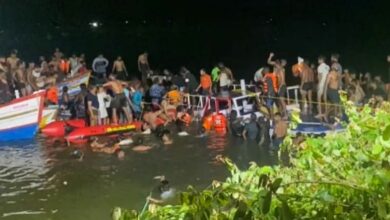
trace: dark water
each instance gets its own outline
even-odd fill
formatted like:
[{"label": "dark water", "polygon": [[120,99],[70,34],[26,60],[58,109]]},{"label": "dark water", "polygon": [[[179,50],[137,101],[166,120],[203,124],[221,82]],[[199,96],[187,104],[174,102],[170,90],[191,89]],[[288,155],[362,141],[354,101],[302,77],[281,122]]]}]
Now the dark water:
[{"label": "dark water", "polygon": [[[84,160],[80,162],[72,158],[70,154],[74,149],[39,137],[34,141],[3,144],[0,148],[0,219],[18,219],[16,220],[33,219],[109,219],[110,212],[114,206],[118,206],[142,210],[145,200],[152,188],[156,186],[156,182],[152,177],[164,174],[176,189],[183,190],[190,184],[199,189],[207,187],[213,179],[222,180],[229,174],[224,166],[215,162],[214,157],[219,154],[228,156],[244,168],[251,159],[263,164],[275,163],[275,159],[268,155],[265,151],[254,145],[232,137],[224,137],[213,135],[206,138],[198,138],[190,136],[182,137],[174,135],[174,145],[167,147],[153,150],[148,153],[140,154],[127,149],[125,160],[120,161],[114,156],[91,152],[87,146],[80,148],[85,154]],[[154,136],[145,137],[145,144],[158,142]]]}]

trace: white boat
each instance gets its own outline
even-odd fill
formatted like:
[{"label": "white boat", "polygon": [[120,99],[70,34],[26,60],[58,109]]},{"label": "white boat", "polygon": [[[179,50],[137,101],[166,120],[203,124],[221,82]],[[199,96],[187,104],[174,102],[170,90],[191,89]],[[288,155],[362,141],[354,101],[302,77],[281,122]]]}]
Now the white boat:
[{"label": "white boat", "polygon": [[40,130],[41,129],[45,127],[48,124],[56,120],[58,113],[58,111],[59,109],[57,105],[52,105],[44,108],[42,116],[42,119],[39,125]]},{"label": "white boat", "polygon": [[30,96],[19,98],[12,101],[4,105],[0,106],[0,141],[6,141],[26,139],[30,139],[34,137],[38,129],[39,124],[42,118],[45,94],[45,91],[39,91]]},{"label": "white boat", "polygon": [[88,85],[91,74],[90,72],[84,74],[70,78],[65,81],[61,82],[62,83],[57,84],[58,93],[58,97],[61,97],[62,95],[62,90],[64,86],[68,87],[68,93],[71,97],[76,95],[81,91],[80,86],[81,84],[85,84],[87,87]]}]

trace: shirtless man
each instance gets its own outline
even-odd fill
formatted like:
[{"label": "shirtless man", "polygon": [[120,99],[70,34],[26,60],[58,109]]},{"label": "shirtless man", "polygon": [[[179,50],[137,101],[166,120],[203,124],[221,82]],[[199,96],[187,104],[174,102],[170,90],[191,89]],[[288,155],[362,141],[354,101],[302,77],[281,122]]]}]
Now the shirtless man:
[{"label": "shirtless man", "polygon": [[162,113],[163,115],[163,111],[162,109],[154,112],[152,111],[151,111],[150,107],[145,106],[143,117],[143,121],[153,130],[155,130],[157,128],[158,124],[156,123],[158,118]]},{"label": "shirtless man", "polygon": [[33,73],[37,73],[35,72],[36,70],[35,63],[31,62],[30,62],[26,72],[27,72],[26,80],[27,80],[28,85],[26,87],[28,95],[32,94],[33,92],[38,90],[39,89],[37,85],[36,84],[36,79],[33,74]]},{"label": "shirtless man", "polygon": [[9,66],[11,73],[14,73],[18,68],[20,63],[20,59],[17,56],[17,50],[13,50],[10,55],[6,60],[6,61]]},{"label": "shirtless man", "polygon": [[274,137],[272,146],[272,150],[277,151],[279,150],[280,146],[283,142],[284,139],[287,135],[288,130],[288,126],[287,122],[282,119],[280,114],[278,113],[276,113],[274,117],[275,124],[274,129]]},{"label": "shirtless man", "polygon": [[26,88],[28,84],[27,81],[25,73],[26,71],[24,67],[19,67],[14,73],[14,81],[17,89],[20,91],[22,97],[27,95],[27,88]]},{"label": "shirtless man", "polygon": [[122,109],[125,114],[127,122],[130,123],[132,122],[132,115],[131,115],[129,107],[127,98],[124,92],[124,86],[127,86],[127,83],[124,82],[116,79],[115,75],[111,74],[109,77],[110,81],[104,84],[103,87],[110,87],[114,93],[115,95],[111,102],[112,112],[112,117],[113,123],[118,124],[118,109]]},{"label": "shirtless man", "polygon": [[118,56],[116,60],[115,60],[113,64],[112,73],[117,75],[120,80],[126,80],[128,76],[127,70],[125,65],[124,61],[123,61],[121,56]]},{"label": "shirtless man", "polygon": [[325,86],[324,94],[326,94],[326,96],[325,96],[333,105],[329,108],[327,113],[325,114],[328,116],[329,116],[329,112],[333,109],[334,109],[336,116],[338,112],[338,107],[334,107],[340,103],[340,99],[338,91],[340,87],[339,82],[340,84],[340,76],[336,69],[332,67],[330,72],[329,72]]},{"label": "shirtless man", "polygon": [[56,73],[58,72],[59,68],[59,61],[54,55],[49,63],[50,68],[51,67],[53,72]]},{"label": "shirtless man", "polygon": [[[314,74],[312,69],[306,64],[302,58],[298,58],[298,63],[302,66],[300,75],[301,79],[300,90],[302,97],[304,101],[304,105],[305,105],[309,104],[308,105],[309,112],[311,112],[312,102],[312,92],[314,88]],[[303,107],[305,110],[305,106]]]},{"label": "shirtless man", "polygon": [[113,147],[106,147],[107,143],[100,143],[98,142],[98,138],[93,138],[93,140],[90,146],[93,152],[99,152],[109,154],[116,154],[118,159],[123,160],[125,156],[125,154],[123,150],[122,151],[118,143],[116,145],[115,143]]},{"label": "shirtless man", "polygon": [[145,52],[141,54],[140,54],[138,58],[138,70],[141,72],[142,76],[142,82],[145,83],[148,76],[148,71],[149,73],[150,69],[148,58],[148,54],[149,53]]},{"label": "shirtless man", "polygon": [[[321,102],[327,98],[323,96],[327,94],[324,93],[324,89],[327,78],[330,68],[325,62],[326,58],[323,56],[319,56],[318,61],[319,66],[317,67],[318,77],[317,97],[318,107],[318,115],[316,115],[316,118],[321,118],[325,116],[322,112],[322,106]],[[326,102],[325,104],[325,109],[326,107]]]},{"label": "shirtless man", "polygon": [[274,70],[273,70],[277,77],[278,85],[279,90],[278,91],[279,102],[280,108],[282,115],[287,116],[287,114],[285,98],[287,90],[286,86],[285,77],[285,67],[287,63],[285,59],[283,59],[279,61],[272,61],[273,56],[274,58],[274,53],[270,53],[267,62],[269,65],[273,66]]},{"label": "shirtless man", "polygon": [[60,60],[63,56],[63,54],[58,47],[57,49],[56,47],[54,54],[53,52],[53,56],[57,59],[55,60]]},{"label": "shirtless man", "polygon": [[340,88],[338,89],[341,89],[342,85],[342,76],[343,70],[341,64],[339,62],[340,55],[336,53],[331,55],[331,69],[333,69],[337,72],[339,81],[339,86]]}]

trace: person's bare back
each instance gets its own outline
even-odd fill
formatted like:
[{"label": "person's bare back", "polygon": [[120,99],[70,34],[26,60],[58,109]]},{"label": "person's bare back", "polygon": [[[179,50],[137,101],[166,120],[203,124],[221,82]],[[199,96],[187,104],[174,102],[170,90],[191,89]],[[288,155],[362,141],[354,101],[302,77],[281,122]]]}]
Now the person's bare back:
[{"label": "person's bare back", "polygon": [[16,82],[22,83],[26,83],[26,79],[25,72],[23,69],[20,68],[16,70],[15,75],[15,79],[18,81]]},{"label": "person's bare back", "polygon": [[305,63],[302,69],[301,78],[301,79],[303,83],[312,82],[314,82],[314,73],[312,69],[308,66]]},{"label": "person's bare back", "polygon": [[125,83],[118,80],[113,80],[108,82],[103,85],[105,87],[110,87],[115,94],[120,94],[124,92],[124,89],[123,84]]},{"label": "person's bare back", "polygon": [[281,120],[279,121],[275,124],[275,134],[276,138],[283,138],[287,135],[288,125],[286,121]]},{"label": "person's bare back", "polygon": [[6,61],[9,64],[11,71],[15,71],[18,68],[20,60],[18,57],[14,56],[11,56],[7,58]]},{"label": "person's bare back", "polygon": [[332,70],[331,72],[330,70],[328,81],[329,79],[328,85],[329,89],[332,89],[337,90],[339,87],[339,75],[336,71]]}]

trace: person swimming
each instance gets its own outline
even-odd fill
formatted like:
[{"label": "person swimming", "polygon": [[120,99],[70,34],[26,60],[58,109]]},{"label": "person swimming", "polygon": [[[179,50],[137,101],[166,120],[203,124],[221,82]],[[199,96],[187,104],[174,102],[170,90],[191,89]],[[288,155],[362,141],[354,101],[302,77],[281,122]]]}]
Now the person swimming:
[{"label": "person swimming", "polygon": [[119,160],[123,160],[125,156],[125,152],[123,151],[118,143],[114,144],[114,146],[112,147],[107,147],[107,144],[109,143],[99,143],[97,137],[93,137],[92,140],[92,144],[91,142],[90,146],[93,152],[97,152],[109,154],[115,154]]},{"label": "person swimming", "polygon": [[176,197],[176,190],[170,186],[170,184],[168,180],[162,175],[163,176],[158,176],[154,177],[154,179],[159,180],[159,184],[156,186],[152,192],[151,196],[147,197],[148,201],[154,204],[163,204],[168,202],[172,200]]}]

